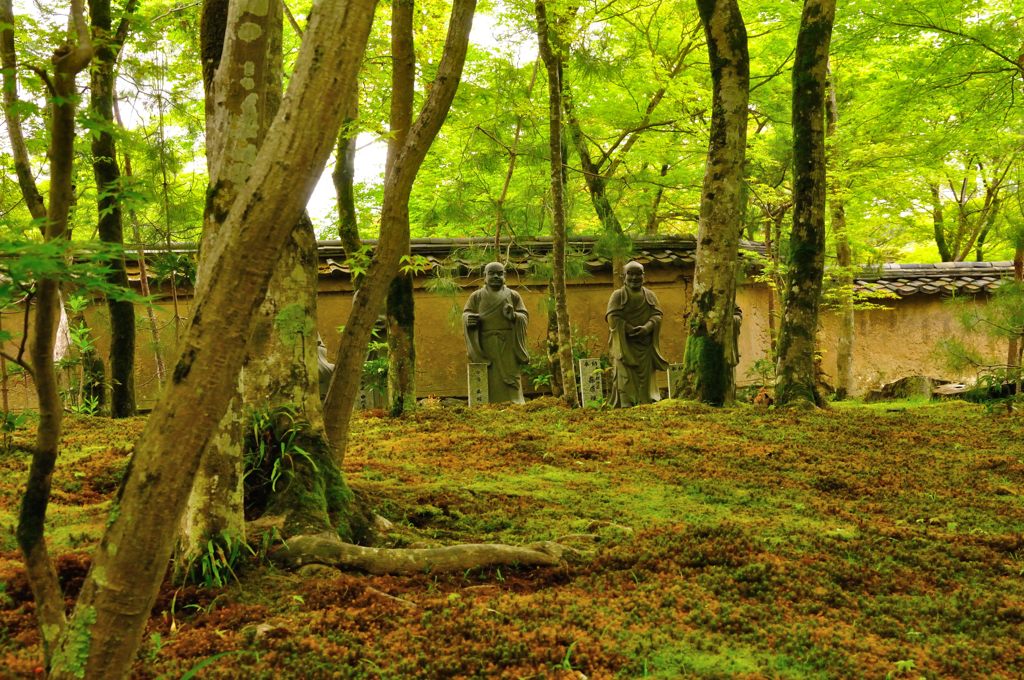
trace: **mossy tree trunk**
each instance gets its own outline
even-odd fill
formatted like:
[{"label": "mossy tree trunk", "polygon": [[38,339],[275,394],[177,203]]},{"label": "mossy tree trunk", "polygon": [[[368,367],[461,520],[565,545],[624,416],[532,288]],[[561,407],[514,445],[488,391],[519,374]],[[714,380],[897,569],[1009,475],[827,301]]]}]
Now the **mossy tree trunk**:
[{"label": "mossy tree trunk", "polygon": [[827,187],[832,229],[836,249],[837,271],[839,331],[837,345],[837,370],[834,400],[847,399],[853,382],[853,347],[855,338],[853,254],[847,231],[844,194],[846,187],[842,186],[841,176],[842,156],[836,140],[838,125],[838,106],[834,76],[828,68],[826,111],[827,119],[826,137],[829,143],[827,149],[827,163],[830,169]]},{"label": "mossy tree trunk", "polygon": [[562,110],[562,54],[555,51],[560,41],[552,40],[546,7],[543,0],[538,0],[535,5],[539,48],[548,75],[549,125],[549,143],[552,211],[552,290],[557,323],[559,367],[562,387],[562,399],[571,406],[578,406],[579,402],[572,351],[571,327],[568,311],[565,272],[567,234],[563,177]]},{"label": "mossy tree trunk", "polygon": [[372,21],[374,2],[353,0],[346,3],[325,3],[311,17],[285,99],[251,167],[251,174],[222,222],[223,237],[214,244],[217,261],[209,267],[209,275],[197,283],[191,322],[182,341],[172,377],[146,424],[146,428],[135,449],[131,467],[79,597],[51,677],[121,678],[128,675],[176,539],[173,530],[183,511],[199,461],[236,388],[252,321],[269,282],[272,266],[286,244],[326,162],[347,104],[344,99],[358,70]]},{"label": "mossy tree trunk", "polygon": [[[414,325],[415,317],[412,273],[400,270],[390,282],[386,299],[386,313],[388,356],[388,401],[391,415],[397,416],[414,407],[416,402]],[[392,172],[397,158],[407,139],[413,120],[415,77],[415,54],[413,32],[414,0],[393,0],[391,30],[392,86],[390,113],[390,134],[385,173]],[[410,256],[410,224],[407,200],[396,212],[394,222],[383,226],[403,240],[404,255]]]},{"label": "mossy tree trunk", "polygon": [[[207,153],[210,181],[204,221],[202,256],[196,278],[210,278],[218,242],[225,237],[222,226],[228,211],[249,174],[251,164],[279,105],[282,78],[281,39],[283,20],[280,3],[236,2],[225,0],[205,0],[202,11],[201,36],[206,97]],[[292,275],[295,233],[275,265],[267,295],[256,314],[236,392],[216,431],[207,444],[182,521],[175,560],[175,578],[182,578],[193,560],[204,553],[208,540],[244,540],[243,491],[243,440],[248,427],[248,400],[269,400],[275,392],[258,392],[246,383],[261,381],[260,373],[274,360],[290,364],[286,351],[273,352],[273,357],[260,356],[256,350],[266,352],[275,329],[271,326],[277,302],[271,293]],[[291,397],[286,380],[268,380],[266,386],[284,390],[282,396]],[[248,26],[249,39],[240,41],[241,26]]]},{"label": "mossy tree trunk", "polygon": [[[205,453],[182,522],[176,567],[177,576],[183,576],[209,540],[244,540],[244,460],[253,454],[246,446],[254,411],[289,410],[303,425],[304,440],[311,452],[327,451],[319,393],[316,316],[317,262],[315,237],[310,219],[303,213],[276,261],[266,294],[254,318],[235,395]],[[220,157],[211,159],[210,166],[220,169],[210,183],[218,187],[216,200],[227,203],[249,174],[248,161],[262,142],[270,121],[280,104],[282,5],[256,3],[228,16],[226,32],[205,36],[210,42],[233,35],[238,22],[261,26],[260,39],[248,41],[242,50],[231,54],[225,44],[211,81],[212,110],[223,119],[213,121],[212,129],[230,138],[217,137],[213,148],[220,149]],[[317,510],[325,501],[311,493],[288,495],[272,503],[275,512],[285,515],[286,527],[307,528],[305,521],[293,522],[290,517],[321,517],[320,531],[329,529],[328,516]],[[345,486],[342,475],[332,464],[306,466],[289,487],[323,491]],[[221,237],[217,212],[206,216],[204,238],[208,243]],[[201,275],[209,275],[209,261],[200,264]],[[205,43],[204,54],[218,53],[212,44]],[[220,28],[221,22],[209,20],[203,26]],[[246,73],[255,85],[247,86]],[[207,8],[218,12],[210,2]]]},{"label": "mossy tree trunk", "polygon": [[354,184],[358,129],[358,82],[356,82],[350,97],[352,104],[350,110],[346,113],[338,139],[335,168],[332,177],[337,199],[339,226],[339,238],[346,255],[351,255],[361,247],[355,200]]},{"label": "mossy tree trunk", "polygon": [[816,388],[815,355],[821,291],[824,268],[826,187],[825,146],[825,101],[826,69],[836,6],[835,0],[805,0],[792,72],[793,90],[792,110],[793,146],[794,224],[791,232],[777,366],[776,401],[778,405],[812,404],[823,405]]},{"label": "mossy tree trunk", "polygon": [[701,201],[692,302],[684,360],[687,389],[697,400],[718,406],[732,402],[735,391],[735,366],[739,362],[735,346],[735,298],[738,269],[739,240],[743,230],[742,209],[749,81],[749,60],[745,26],[736,0],[698,0],[698,8],[706,34],[713,85],[712,122]]},{"label": "mossy tree trunk", "polygon": [[429,89],[426,100],[401,147],[394,156],[385,175],[380,236],[372,261],[362,285],[353,300],[352,309],[343,330],[334,370],[324,403],[324,413],[328,437],[338,463],[343,461],[349,430],[350,420],[359,390],[362,367],[374,325],[384,304],[390,282],[399,271],[401,258],[408,250],[405,238],[393,228],[408,216],[408,201],[416,175],[451,106],[464,66],[476,0],[454,0],[445,45],[434,82]]},{"label": "mossy tree trunk", "polygon": [[[129,19],[138,5],[137,0],[128,0],[116,32],[112,28],[110,0],[89,0],[90,16],[95,55],[90,82],[90,115],[104,123],[95,130],[92,139],[93,171],[97,189],[98,231],[101,242],[112,244],[123,250],[124,236],[120,192],[120,178],[115,141],[111,131],[114,127],[115,69],[119,53],[128,32]],[[110,376],[110,414],[114,419],[135,416],[136,406],[134,378],[136,333],[134,304],[127,300],[116,300],[108,297],[107,303],[111,327],[109,354]],[[109,261],[108,282],[127,289],[128,281],[124,257],[122,253]]]}]

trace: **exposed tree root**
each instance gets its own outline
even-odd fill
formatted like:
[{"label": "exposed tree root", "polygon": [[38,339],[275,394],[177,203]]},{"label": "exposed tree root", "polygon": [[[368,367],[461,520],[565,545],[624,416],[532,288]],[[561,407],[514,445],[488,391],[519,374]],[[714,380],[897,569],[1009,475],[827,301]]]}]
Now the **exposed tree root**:
[{"label": "exposed tree root", "polygon": [[542,542],[526,546],[513,546],[501,544],[468,544],[431,548],[406,549],[369,548],[343,542],[332,533],[305,535],[290,538],[270,554],[272,560],[293,569],[311,563],[325,564],[344,569],[354,569],[373,574],[402,574],[462,571],[472,568],[507,565],[538,566],[560,566],[567,548],[552,542]]}]

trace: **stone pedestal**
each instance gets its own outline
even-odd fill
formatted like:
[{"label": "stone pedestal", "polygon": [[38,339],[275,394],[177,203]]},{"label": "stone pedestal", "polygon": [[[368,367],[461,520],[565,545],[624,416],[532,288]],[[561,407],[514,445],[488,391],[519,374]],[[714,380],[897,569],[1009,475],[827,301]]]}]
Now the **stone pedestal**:
[{"label": "stone pedestal", "polygon": [[602,371],[599,359],[588,358],[579,360],[579,372],[581,383],[581,405],[585,407],[593,405],[602,405],[604,401],[602,378]]},{"label": "stone pedestal", "polygon": [[383,405],[383,395],[377,390],[363,383],[360,388],[357,398],[356,407],[359,411],[373,408],[381,408]]},{"label": "stone pedestal", "polygon": [[488,365],[484,363],[470,363],[467,367],[467,373],[469,406],[471,407],[489,403],[488,377],[487,374]]},{"label": "stone pedestal", "polygon": [[684,364],[679,363],[669,365],[667,376],[668,378],[668,398],[673,399],[683,398],[684,388]]}]

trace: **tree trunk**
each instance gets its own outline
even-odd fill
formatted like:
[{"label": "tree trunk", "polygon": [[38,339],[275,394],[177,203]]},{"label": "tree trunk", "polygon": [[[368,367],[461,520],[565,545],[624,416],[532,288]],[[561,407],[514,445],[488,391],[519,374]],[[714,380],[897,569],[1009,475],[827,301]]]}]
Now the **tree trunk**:
[{"label": "tree trunk", "polygon": [[55,665],[52,677],[120,678],[127,676],[170,556],[175,536],[172,528],[181,516],[201,454],[234,393],[251,322],[269,280],[272,268],[300,216],[327,159],[346,104],[344,98],[358,70],[373,14],[373,1],[351,0],[345,3],[326,3],[313,13],[286,96],[253,165],[251,174],[221,226],[225,237],[215,243],[217,261],[206,278],[197,283],[192,320],[180,348],[172,379],[148,420],[104,537],[94,552],[93,561],[62,643],[62,663]]},{"label": "tree trunk", "polygon": [[[1010,337],[1008,348],[1007,361],[1008,368],[1020,368],[1021,345],[1024,341],[1024,335]],[[1022,234],[1016,248],[1013,262],[1014,274],[1014,281],[1020,284],[1024,281],[1024,241],[1024,234]],[[1018,377],[1018,387],[1017,394],[1020,394],[1020,377]]]},{"label": "tree trunk", "polygon": [[549,35],[549,27],[544,0],[538,0],[535,4],[541,57],[547,69],[549,101],[549,142],[553,224],[552,229],[553,242],[552,251],[552,285],[558,332],[558,352],[564,401],[574,407],[580,405],[576,384],[565,277],[566,243],[566,222],[563,187],[562,110],[561,83],[562,55],[553,53],[554,42]]},{"label": "tree trunk", "polygon": [[563,81],[562,104],[566,119],[566,125],[580,161],[581,169],[591,200],[592,205],[601,224],[606,247],[610,253],[612,264],[612,287],[616,289],[622,286],[622,269],[632,248],[632,242],[624,236],[622,227],[607,196],[606,180],[592,159],[581,127],[576,115],[570,88]]},{"label": "tree trunk", "polygon": [[831,208],[832,228],[835,241],[838,273],[836,280],[839,290],[839,329],[837,347],[837,371],[835,391],[835,401],[846,399],[853,384],[852,369],[855,328],[854,319],[854,278],[852,254],[847,231],[844,196],[837,177],[840,154],[834,142],[838,124],[838,109],[835,85],[831,70],[827,69],[827,90],[826,109],[827,123],[826,136],[833,142],[827,149],[828,154],[827,163],[833,167],[827,186]]},{"label": "tree trunk", "polygon": [[353,103],[350,111],[346,113],[338,139],[335,168],[332,177],[336,193],[339,217],[339,238],[346,255],[350,256],[362,246],[359,232],[355,202],[354,181],[358,131],[356,127],[358,116],[358,82],[350,96]]},{"label": "tree trunk", "polygon": [[[159,333],[159,326],[153,305],[146,305],[146,310],[159,390],[162,390],[166,379],[166,374]],[[147,299],[150,295],[145,249],[143,243],[136,213],[129,209],[129,220],[133,229],[133,236],[137,250],[137,259],[140,277],[140,293]],[[129,154],[123,154],[125,176],[130,180],[133,176],[131,158]],[[113,102],[114,114],[118,124],[123,130],[124,126],[119,113],[116,97]]]},{"label": "tree trunk", "polygon": [[776,405],[804,403],[824,405],[816,387],[814,360],[824,265],[825,235],[825,200],[826,180],[824,134],[824,118],[826,67],[835,12],[836,0],[805,0],[794,60],[792,117],[794,144],[794,222],[791,234],[782,321],[780,332],[776,392]]},{"label": "tree trunk", "polygon": [[[207,155],[210,172],[210,187],[204,221],[202,256],[198,266],[197,279],[209,278],[215,244],[226,236],[221,227],[226,215],[224,206],[232,205],[250,172],[250,166],[281,100],[281,39],[283,20],[280,3],[236,2],[208,0],[203,4],[201,50],[211,70],[205,73],[207,124]],[[244,540],[243,441],[249,427],[249,411],[255,403],[264,406],[268,401],[291,397],[287,377],[280,377],[280,371],[292,376],[291,351],[274,345],[274,318],[278,311],[277,286],[286,285],[296,266],[294,233],[275,265],[267,293],[256,314],[236,392],[203,456],[182,521],[174,563],[175,580],[184,579],[197,558],[203,555],[210,540]],[[244,41],[237,38],[244,25],[260,28],[255,37]]]},{"label": "tree trunk", "polygon": [[[64,599],[54,566],[48,552],[44,531],[53,471],[58,453],[62,424],[62,407],[54,364],[54,347],[60,315],[59,280],[44,277],[37,280],[34,328],[29,347],[29,357],[36,389],[39,420],[35,445],[19,513],[16,538],[25,560],[27,576],[36,604],[36,613],[47,663],[51,663],[57,654],[56,647],[65,629]],[[77,102],[76,75],[87,66],[92,57],[93,50],[81,0],[73,0],[70,21],[76,41],[70,39],[55,50],[52,59],[52,73],[49,79],[50,175],[49,197],[43,235],[46,242],[66,239],[68,235],[68,216],[73,200],[75,113]],[[35,199],[32,195],[22,187],[27,203]],[[10,6],[5,4],[3,14],[10,15]],[[8,121],[10,132],[15,121]],[[13,36],[9,46],[13,53]]]},{"label": "tree trunk", "polygon": [[[90,107],[94,118],[104,121],[104,125],[94,132],[92,139],[93,170],[97,189],[98,231],[101,242],[115,245],[120,253],[108,262],[108,282],[127,289],[128,280],[123,252],[124,240],[121,201],[120,173],[116,156],[116,146],[111,131],[114,126],[115,66],[128,29],[128,16],[135,12],[137,0],[130,0],[124,9],[124,15],[116,33],[111,34],[112,29],[110,0],[89,0],[90,16],[96,52],[90,80]],[[108,297],[107,302],[111,327],[109,358],[111,387],[110,414],[113,418],[132,417],[136,412],[135,387],[134,383],[136,330],[134,304],[126,300],[115,300]]]},{"label": "tree trunk", "polygon": [[388,395],[390,415],[396,417],[416,407],[416,386],[415,377],[416,353],[414,339],[415,310],[413,296],[413,276],[408,273],[401,273],[391,281],[386,302],[388,357]]},{"label": "tree trunk", "polygon": [[32,171],[28,150],[24,138],[19,107],[17,80],[18,66],[14,35],[14,19],[12,0],[0,0],[0,65],[2,69],[3,105],[6,122],[18,184],[32,218],[39,222],[40,230],[44,232],[47,213],[45,202],[36,185]]},{"label": "tree trunk", "polygon": [[702,194],[690,321],[684,357],[684,368],[689,392],[700,401],[716,405],[732,403],[735,393],[735,367],[738,362],[735,321],[735,304],[739,243],[742,232],[742,189],[745,157],[749,79],[749,61],[745,26],[736,0],[698,0],[698,6],[707,39],[713,86],[712,117],[710,138]]},{"label": "tree trunk", "polygon": [[939,184],[929,184],[931,193],[934,237],[940,256],[942,262],[949,262],[953,260],[953,256],[947,244],[945,234],[945,223]]},{"label": "tree trunk", "polygon": [[987,237],[995,223],[999,210],[1001,199],[997,197],[992,200],[991,207],[987,215],[982,228],[979,234],[975,245],[976,261],[980,262],[984,261],[984,247]]},{"label": "tree trunk", "polygon": [[663,184],[659,184],[655,192],[645,228],[645,235],[650,236],[657,236],[660,220],[658,216],[658,212],[664,193],[664,179],[667,175],[670,167],[667,163],[661,165],[660,174]]},{"label": "tree trunk", "polygon": [[[391,416],[397,416],[414,407],[416,398],[414,324],[415,317],[412,273],[400,271],[390,282],[386,302],[386,314],[388,353],[388,399]],[[392,75],[392,95],[390,111],[390,136],[385,174],[392,172],[398,156],[406,141],[412,124],[415,82],[415,55],[413,35],[414,0],[393,0],[391,30]],[[403,240],[403,255],[410,256],[410,225],[407,200],[399,211],[393,224],[382,225],[382,229],[392,231]]]},{"label": "tree trunk", "polygon": [[385,176],[380,238],[364,282],[352,302],[352,310],[343,331],[333,373],[324,404],[324,413],[329,440],[339,466],[343,460],[351,417],[360,385],[359,377],[374,324],[384,303],[390,281],[398,273],[402,255],[408,250],[402,234],[395,233],[393,225],[408,217],[408,201],[416,175],[450,108],[462,72],[476,0],[454,0],[444,51],[438,66],[437,75],[421,111]]}]

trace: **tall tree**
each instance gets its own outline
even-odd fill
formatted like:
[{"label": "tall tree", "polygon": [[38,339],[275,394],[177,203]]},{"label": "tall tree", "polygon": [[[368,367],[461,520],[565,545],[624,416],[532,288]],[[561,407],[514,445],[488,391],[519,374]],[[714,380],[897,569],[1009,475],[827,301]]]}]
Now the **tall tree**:
[{"label": "tall tree", "polygon": [[562,41],[554,39],[544,0],[537,0],[535,7],[540,55],[547,71],[549,112],[549,139],[552,227],[552,276],[551,287],[557,326],[559,367],[561,375],[562,399],[572,406],[579,406],[572,350],[571,328],[568,311],[565,277],[567,235],[563,177],[564,169],[562,135],[562,82],[563,56],[558,46]]},{"label": "tall tree", "polygon": [[[390,413],[396,417],[415,405],[416,394],[415,365],[413,274],[409,266],[391,279],[386,300],[386,310],[388,357],[388,396]],[[413,36],[414,0],[393,0],[391,30],[392,78],[390,117],[390,133],[385,174],[393,172],[395,164],[408,136],[413,120],[416,62]],[[408,201],[397,209],[394,222],[389,226],[402,241],[403,255],[410,257],[410,226]]]},{"label": "tall tree", "polygon": [[[279,104],[282,78],[281,44],[282,16],[280,3],[263,3],[247,1],[207,0],[202,7],[201,33],[207,133],[206,144],[210,186],[204,220],[202,256],[198,268],[198,278],[209,278],[217,242],[226,237],[222,226],[230,208],[249,175],[252,163]],[[267,305],[276,284],[291,273],[295,239],[294,235],[276,263],[266,297],[257,313],[237,389],[215,435],[207,445],[183,519],[174,567],[180,578],[194,560],[202,556],[209,541],[244,540],[243,485],[243,449],[253,403],[292,394],[288,388],[271,378],[275,373],[274,361],[289,368],[292,352],[278,352],[271,339],[276,332]],[[253,35],[241,40],[242,26],[249,26]]]},{"label": "tall tree", "polygon": [[[123,250],[124,240],[121,178],[113,132],[116,64],[130,26],[130,19],[138,5],[137,0],[128,0],[117,28],[113,30],[110,0],[89,0],[89,10],[95,54],[90,81],[90,111],[94,127],[92,141],[93,169],[97,189],[98,233],[101,241],[118,247],[119,254],[110,261],[109,282],[127,289],[128,280]],[[110,414],[114,419],[135,416],[135,346],[136,334],[134,305],[131,301],[108,298],[107,303],[111,328],[109,355],[111,387]]]},{"label": "tall tree", "polygon": [[[36,391],[39,419],[36,440],[19,514],[16,537],[25,561],[27,575],[36,605],[45,654],[49,663],[65,627],[64,601],[57,574],[48,552],[44,531],[52,474],[57,458],[62,428],[62,406],[54,364],[54,349],[60,313],[59,277],[49,274],[36,281],[36,309],[29,349],[29,360]],[[73,178],[74,164],[75,116],[78,103],[77,75],[88,66],[94,52],[82,0],[71,0],[67,34],[63,43],[54,50],[49,71],[42,74],[50,103],[48,114],[50,135],[49,164],[50,183],[48,201],[44,202],[34,184],[29,167],[18,116],[9,117],[16,107],[16,68],[13,32],[14,18],[10,0],[1,0],[0,9],[0,42],[3,52],[5,103],[9,133],[19,167],[19,181],[24,198],[35,218],[42,221],[43,238],[48,244],[68,239],[69,213],[74,200]]]},{"label": "tall tree", "polygon": [[333,373],[324,406],[327,434],[339,465],[343,459],[348,437],[349,425],[359,388],[358,380],[373,327],[385,301],[389,283],[398,272],[406,241],[397,225],[407,218],[409,197],[418,171],[449,110],[460,80],[465,61],[476,0],[454,0],[444,50],[426,100],[385,176],[380,222],[380,237],[364,281],[353,301],[352,310],[343,331]]},{"label": "tall tree", "polygon": [[281,108],[256,156],[249,179],[228,211],[222,226],[224,236],[213,244],[218,262],[197,285],[192,320],[183,341],[170,383],[147,421],[145,432],[136,446],[130,471],[103,538],[94,553],[93,561],[55,661],[52,678],[92,677],[121,678],[127,675],[166,569],[174,540],[172,528],[182,513],[201,454],[233,395],[252,320],[271,274],[272,265],[290,236],[332,148],[332,141],[348,104],[343,99],[356,75],[373,15],[373,2],[350,0],[344,3],[327,3],[314,12]]},{"label": "tall tree", "polygon": [[696,399],[718,405],[732,402],[735,390],[735,367],[738,362],[736,347],[735,308],[739,240],[743,230],[742,203],[749,83],[749,64],[746,29],[736,0],[698,0],[697,4],[706,34],[713,85],[711,129],[702,195],[691,311],[684,361],[687,382]]},{"label": "tall tree", "polygon": [[816,389],[815,354],[822,280],[824,271],[826,174],[825,157],[825,100],[828,57],[836,6],[835,0],[805,0],[792,70],[793,90],[792,110],[793,150],[794,221],[790,236],[788,266],[779,341],[776,392],[776,403],[780,405],[806,403],[821,405],[821,398]]}]

